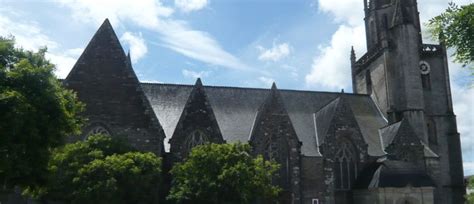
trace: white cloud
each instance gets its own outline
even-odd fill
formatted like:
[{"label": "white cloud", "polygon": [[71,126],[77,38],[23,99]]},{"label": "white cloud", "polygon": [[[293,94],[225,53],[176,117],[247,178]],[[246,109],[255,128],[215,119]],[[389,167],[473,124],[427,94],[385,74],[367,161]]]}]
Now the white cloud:
[{"label": "white cloud", "polygon": [[[51,52],[46,53],[45,57],[52,63],[56,65],[55,74],[57,77],[62,79],[66,78],[70,71],[72,69],[78,58],[83,49],[79,48],[67,50],[63,53]],[[77,52],[80,50],[80,53]]]},{"label": "white cloud", "polygon": [[120,39],[129,45],[131,57],[131,62],[135,63],[140,59],[145,56],[148,51],[147,47],[141,33],[135,34],[134,34],[130,32],[125,32]]},{"label": "white cloud", "polygon": [[[6,16],[0,15],[0,31],[0,35],[3,36],[13,35],[15,37],[16,45],[23,48],[27,50],[36,50],[41,47],[47,46],[50,49],[54,49],[58,47],[58,44],[50,39],[44,34],[42,32],[38,25],[34,22],[27,22],[16,19],[17,20],[13,20]],[[5,10],[0,10],[3,12]]]},{"label": "white cloud", "polygon": [[160,1],[150,0],[133,1],[123,0],[103,0],[99,1],[93,0],[59,0],[63,5],[71,9],[73,14],[79,21],[92,22],[97,25],[108,17],[112,24],[119,25],[123,22],[129,21],[146,29],[154,31],[161,40],[164,46],[169,48],[185,56],[207,63],[233,69],[249,69],[249,67],[243,63],[237,58],[223,49],[217,41],[209,34],[205,32],[193,29],[184,21],[180,21],[172,18],[175,9],[162,5]]},{"label": "white cloud", "polygon": [[[4,15],[0,15],[0,36],[14,35],[16,46],[28,50],[35,51],[44,46],[48,47],[48,51],[45,56],[52,63],[56,65],[55,74],[58,78],[65,78],[73,66],[83,49],[82,48],[78,48],[66,50],[62,50],[59,44],[51,39],[46,35],[45,35],[36,22],[29,22],[17,20],[22,17],[15,13],[9,13],[10,11],[1,10]],[[12,14],[16,20],[15,21],[11,20],[11,17],[7,16],[8,14]]]},{"label": "white cloud", "polygon": [[271,87],[273,83],[274,82],[276,81],[272,78],[267,77],[263,76],[262,76],[257,79],[266,87]]},{"label": "white cloud", "polygon": [[176,7],[185,12],[195,11],[203,9],[209,2],[208,0],[175,0],[174,2]]},{"label": "white cloud", "polygon": [[338,29],[333,35],[329,44],[324,46],[319,46],[319,54],[314,57],[310,73],[305,76],[306,85],[310,87],[317,87],[332,90],[338,90],[343,88],[348,89],[351,84],[350,57],[350,49],[353,45],[357,55],[360,57],[361,53],[365,52],[365,29],[363,20],[364,16],[363,7],[363,2],[359,0],[344,0],[338,1],[338,6],[334,6],[334,2],[330,0],[318,0],[318,7],[321,12],[325,12],[335,17],[336,22],[340,23]]},{"label": "white cloud", "polygon": [[275,44],[274,43],[272,48],[266,49],[261,46],[259,46],[256,48],[260,50],[260,54],[258,58],[259,60],[266,61],[273,61],[275,62],[286,57],[290,54],[291,50],[290,49],[290,45],[287,43],[283,43],[277,45]]},{"label": "white cloud", "polygon": [[143,27],[154,27],[158,25],[161,17],[165,18],[171,16],[174,11],[172,8],[166,7],[161,4],[161,1],[149,0],[132,1],[126,0],[99,0],[101,1],[93,0],[57,0],[60,4],[69,8],[72,10],[72,15],[79,21],[89,22],[98,25],[106,18],[108,18],[114,26],[119,26],[124,21],[129,20]]},{"label": "white cloud", "polygon": [[335,21],[341,23],[346,23],[350,25],[361,25],[364,17],[363,6],[363,0],[341,0],[337,1],[337,6],[333,0],[318,0],[318,6],[319,10],[323,12],[328,13],[335,17]]},{"label": "white cloud", "polygon": [[163,21],[163,23],[156,29],[162,36],[162,40],[165,46],[188,57],[211,64],[234,69],[247,70],[251,68],[237,58],[223,49],[218,42],[214,40],[212,36],[205,32],[191,29],[187,23],[183,21],[171,20]]},{"label": "white cloud", "polygon": [[198,72],[186,69],[183,69],[182,72],[183,76],[186,76],[184,77],[195,79],[200,78],[204,78],[208,76],[212,72],[208,71],[202,71]]},{"label": "white cloud", "polygon": [[325,89],[336,90],[344,88],[346,89],[350,87],[351,83],[350,56],[350,50],[352,43],[356,50],[364,50],[365,42],[365,34],[363,26],[350,27],[342,24],[333,36],[329,45],[320,48],[320,53],[322,54],[316,56],[311,67],[311,71],[305,78],[306,84],[311,87],[319,86],[325,88]]}]

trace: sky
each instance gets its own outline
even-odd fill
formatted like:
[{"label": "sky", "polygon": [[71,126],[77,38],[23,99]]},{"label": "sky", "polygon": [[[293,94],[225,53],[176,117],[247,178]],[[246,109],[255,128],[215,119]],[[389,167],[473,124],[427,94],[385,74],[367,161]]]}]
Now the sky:
[{"label": "sky", "polygon": [[[35,50],[44,46],[48,46],[47,58],[57,65],[56,74],[59,78],[65,78],[89,41],[102,22],[108,18],[112,24],[126,52],[130,51],[134,69],[140,81],[183,84],[193,84],[198,76],[207,85],[270,88],[272,82],[276,82],[279,88],[288,89],[326,91],[341,91],[352,92],[349,55],[351,45],[359,57],[366,53],[363,14],[363,0],[164,0],[19,0],[0,0],[0,36],[15,35],[17,45],[30,50]],[[469,88],[469,73],[451,60],[449,64],[451,84],[455,112],[462,141],[464,168],[466,175],[474,174],[474,114],[474,88]],[[429,19],[443,11],[451,0],[418,0],[421,22],[426,23]],[[422,26],[425,43],[433,43]],[[472,0],[452,0],[460,5],[474,2]]]}]

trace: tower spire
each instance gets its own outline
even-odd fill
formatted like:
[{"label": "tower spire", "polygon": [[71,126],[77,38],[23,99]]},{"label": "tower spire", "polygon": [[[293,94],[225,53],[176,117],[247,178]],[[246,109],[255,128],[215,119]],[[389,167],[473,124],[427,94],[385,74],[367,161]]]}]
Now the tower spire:
[{"label": "tower spire", "polygon": [[350,58],[351,62],[351,65],[354,65],[356,60],[356,55],[354,49],[354,48],[355,47],[351,46],[351,54]]}]

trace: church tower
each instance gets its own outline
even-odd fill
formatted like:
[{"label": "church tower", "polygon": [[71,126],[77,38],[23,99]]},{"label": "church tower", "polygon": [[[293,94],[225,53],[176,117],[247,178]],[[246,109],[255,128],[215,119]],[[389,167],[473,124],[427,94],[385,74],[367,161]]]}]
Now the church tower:
[{"label": "church tower", "polygon": [[353,50],[351,52],[351,62],[353,86],[353,93],[370,95],[386,118],[389,124],[393,124],[403,120],[408,121],[414,131],[412,137],[416,137],[428,148],[440,157],[434,161],[425,159],[426,171],[433,177],[437,186],[435,200],[440,203],[463,203],[463,193],[464,195],[462,161],[459,132],[457,132],[455,116],[452,109],[452,104],[447,61],[446,49],[443,45],[423,44],[421,34],[419,15],[416,0],[364,0],[365,21],[367,44],[367,53],[357,60]]}]

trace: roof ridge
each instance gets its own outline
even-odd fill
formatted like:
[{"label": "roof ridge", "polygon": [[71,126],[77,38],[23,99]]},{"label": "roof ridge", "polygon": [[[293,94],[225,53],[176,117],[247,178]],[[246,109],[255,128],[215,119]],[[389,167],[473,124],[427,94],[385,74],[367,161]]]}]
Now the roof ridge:
[{"label": "roof ridge", "polygon": [[[345,93],[337,92],[325,91],[305,90],[287,89],[283,89],[277,88],[281,92],[303,92],[312,93],[331,94],[335,94],[347,96],[351,97],[354,96],[368,97],[371,96],[367,94],[349,93]],[[247,87],[227,86],[219,85],[203,85],[204,88],[217,88],[234,89],[255,90],[266,91],[271,90],[271,88],[267,88]],[[140,82],[140,84],[147,85],[152,85],[173,86],[177,86],[192,87],[195,85],[193,84],[177,84],[171,83],[151,82]]]}]

